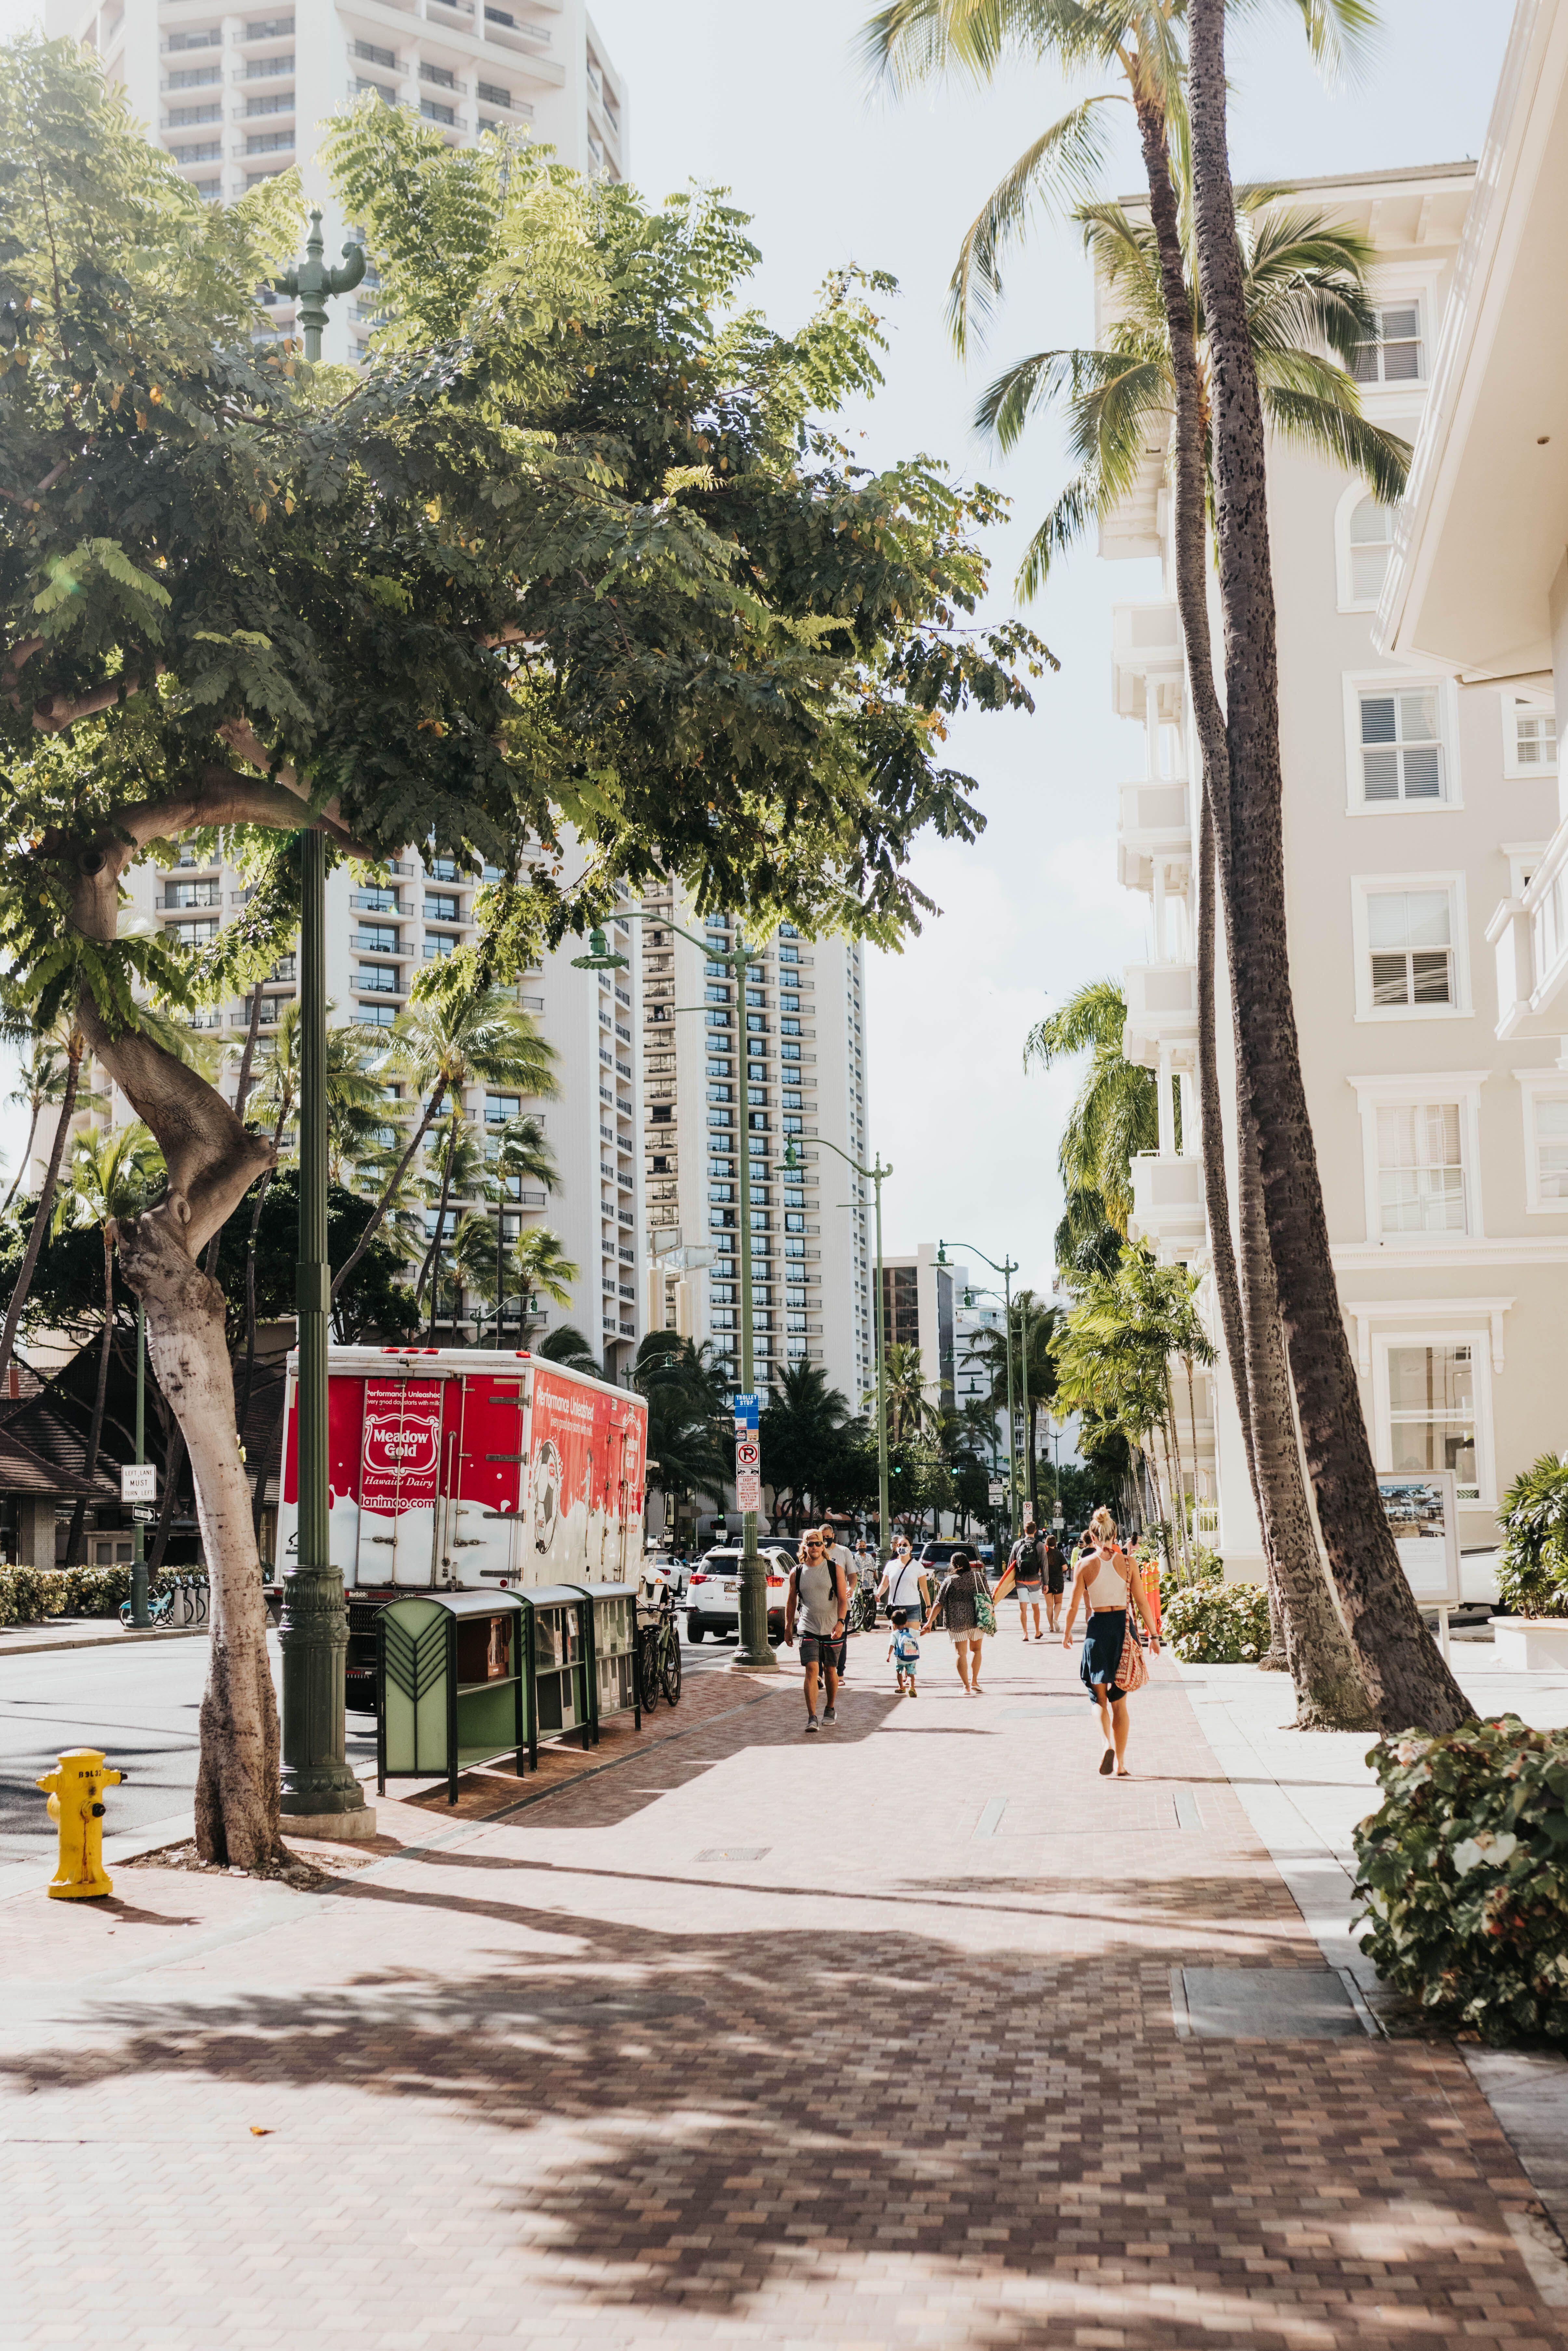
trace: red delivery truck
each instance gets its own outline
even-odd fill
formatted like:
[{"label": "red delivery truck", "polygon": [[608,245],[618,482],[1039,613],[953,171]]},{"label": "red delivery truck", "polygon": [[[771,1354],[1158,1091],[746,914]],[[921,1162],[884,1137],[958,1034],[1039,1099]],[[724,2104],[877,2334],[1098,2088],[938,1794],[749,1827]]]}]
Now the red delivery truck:
[{"label": "red delivery truck", "polygon": [[[331,1559],[350,1593],[374,1591],[383,1596],[415,1588],[593,1582],[636,1583],[642,1567],[648,1405],[638,1394],[522,1353],[332,1345],[329,1353],[329,1462]],[[296,1562],[298,1519],[297,1355],[288,1359],[277,1554],[279,1573]]]}]

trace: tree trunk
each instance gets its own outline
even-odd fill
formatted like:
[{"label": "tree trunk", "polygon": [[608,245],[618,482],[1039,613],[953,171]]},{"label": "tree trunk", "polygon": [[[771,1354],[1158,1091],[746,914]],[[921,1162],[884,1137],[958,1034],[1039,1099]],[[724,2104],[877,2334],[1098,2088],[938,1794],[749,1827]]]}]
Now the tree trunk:
[{"label": "tree trunk", "polygon": [[200,1715],[201,1751],[195,1798],[196,1844],[204,1860],[255,1870],[282,1852],[278,1823],[279,1721],[266,1644],[267,1616],[246,1476],[235,1437],[235,1400],[222,1290],[196,1264],[160,1208],[122,1226],[119,1238],[126,1277],[145,1308],[148,1350],[160,1386],[181,1426],[191,1458],[199,1527],[211,1592],[211,1656]]},{"label": "tree trunk", "polygon": [[80,1026],[73,1025],[68,1049],[66,1081],[48,1165],[39,1196],[24,1258],[0,1332],[0,1380],[4,1379],[11,1360],[17,1328],[52,1213],[68,1131],[74,1112],[81,1058],[86,1043]]},{"label": "tree trunk", "polygon": [[113,1322],[113,1250],[106,1225],[103,1254],[105,1304],[94,1400],[83,1471],[86,1491],[78,1499],[73,1511],[68,1540],[66,1565],[70,1568],[80,1564],[86,1510],[93,1479],[96,1476],[104,1420]]},{"label": "tree trunk", "polygon": [[178,1422],[171,1414],[164,1450],[163,1489],[152,1550],[148,1555],[148,1570],[150,1580],[162,1570],[170,1535],[179,1484],[183,1470],[185,1450],[183,1434]]},{"label": "tree trunk", "polygon": [[1388,1731],[1414,1726],[1443,1733],[1469,1719],[1472,1710],[1425,1628],[1400,1565],[1381,1499],[1335,1282],[1298,1050],[1287,950],[1276,624],[1268,533],[1265,434],[1248,333],[1227,141],[1224,0],[1192,0],[1189,19],[1190,98],[1198,277],[1209,340],[1215,405],[1214,463],[1220,587],[1225,625],[1233,991],[1243,1047],[1244,1084],[1255,1116],[1267,1223],[1303,1445],[1330,1564],[1379,1725]]}]

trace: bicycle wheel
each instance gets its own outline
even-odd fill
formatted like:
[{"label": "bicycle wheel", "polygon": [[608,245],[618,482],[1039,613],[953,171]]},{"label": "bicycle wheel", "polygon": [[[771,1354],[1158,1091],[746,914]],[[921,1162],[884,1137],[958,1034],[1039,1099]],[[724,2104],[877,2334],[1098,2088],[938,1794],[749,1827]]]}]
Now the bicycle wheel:
[{"label": "bicycle wheel", "polygon": [[679,1702],[682,1686],[682,1659],[679,1640],[673,1622],[664,1629],[662,1684],[666,1701],[672,1708]]},{"label": "bicycle wheel", "polygon": [[656,1707],[661,1685],[658,1662],[656,1637],[651,1632],[644,1632],[640,1640],[638,1653],[638,1670],[641,1704],[644,1712],[652,1712]]}]

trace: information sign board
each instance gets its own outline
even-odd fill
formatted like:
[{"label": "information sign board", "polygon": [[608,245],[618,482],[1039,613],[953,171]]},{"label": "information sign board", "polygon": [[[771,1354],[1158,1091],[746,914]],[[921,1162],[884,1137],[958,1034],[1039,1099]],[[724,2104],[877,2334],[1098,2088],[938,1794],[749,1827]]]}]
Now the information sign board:
[{"label": "information sign board", "polygon": [[737,1470],[736,1481],[737,1509],[741,1514],[759,1512],[761,1509],[761,1481],[758,1470]]},{"label": "information sign board", "polygon": [[1393,1531],[1400,1562],[1417,1604],[1426,1608],[1456,1606],[1460,1602],[1459,1559],[1456,1474],[1451,1470],[1435,1470],[1411,1474],[1378,1476],[1379,1490]]},{"label": "information sign board", "polygon": [[157,1499],[157,1468],[155,1464],[123,1464],[120,1468],[120,1499],[122,1503],[141,1503],[155,1502]]}]

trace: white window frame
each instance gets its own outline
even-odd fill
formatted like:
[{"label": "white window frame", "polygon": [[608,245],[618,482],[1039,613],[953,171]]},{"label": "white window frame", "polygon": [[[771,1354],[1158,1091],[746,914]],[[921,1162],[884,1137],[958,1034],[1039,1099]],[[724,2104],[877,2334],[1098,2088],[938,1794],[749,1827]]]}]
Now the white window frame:
[{"label": "white window frame", "polygon": [[1502,842],[1501,852],[1509,861],[1511,878],[1511,896],[1515,899],[1522,898],[1535,872],[1547,853],[1550,841]]},{"label": "white window frame", "polygon": [[1529,1215],[1559,1217],[1568,1217],[1568,1199],[1549,1202],[1541,1196],[1537,1102],[1542,1096],[1568,1099],[1568,1069],[1549,1066],[1515,1070],[1511,1074],[1521,1088],[1525,1174],[1526,1210]]},{"label": "white window frame", "polygon": [[1518,751],[1517,718],[1521,709],[1555,716],[1555,706],[1549,695],[1518,695],[1505,691],[1499,696],[1502,740],[1502,773],[1507,779],[1524,780],[1558,777],[1559,759],[1538,763],[1521,763]]},{"label": "white window frame", "polygon": [[[1461,1250],[1484,1236],[1479,1118],[1479,1091],[1490,1072],[1485,1070],[1352,1076],[1346,1081],[1355,1092],[1362,1129],[1364,1225],[1366,1242],[1387,1250],[1391,1257],[1415,1250]],[[1376,1112],[1382,1107],[1408,1107],[1453,1102],[1458,1103],[1466,1217],[1463,1231],[1386,1234],[1382,1230]]]},{"label": "white window frame", "polygon": [[[1334,533],[1337,609],[1342,612],[1375,613],[1381,597],[1369,600],[1356,597],[1353,590],[1351,518],[1361,505],[1371,494],[1364,481],[1355,481],[1343,493],[1334,515]],[[1386,508],[1391,539],[1399,511],[1397,504]]]},{"label": "white window frame", "polygon": [[[1460,1019],[1474,1018],[1469,956],[1466,878],[1461,869],[1353,875],[1351,879],[1355,1018],[1358,1022],[1378,1023]],[[1454,994],[1451,1003],[1375,1007],[1372,1000],[1371,956],[1367,902],[1370,896],[1403,891],[1434,891],[1446,888],[1450,896]]]},{"label": "white window frame", "polygon": [[1377,272],[1368,288],[1368,298],[1378,313],[1411,305],[1416,308],[1423,371],[1416,377],[1390,381],[1381,377],[1366,382],[1355,378],[1364,404],[1369,400],[1380,409],[1402,400],[1423,402],[1431,382],[1436,355],[1437,329],[1441,320],[1441,305],[1437,298],[1438,268],[1403,270],[1385,278]]},{"label": "white window frame", "polygon": [[[1459,736],[1458,686],[1455,680],[1428,672],[1382,669],[1345,673],[1343,678],[1346,797],[1347,814],[1359,819],[1410,818],[1457,812],[1464,808],[1462,771],[1458,753]],[[1367,801],[1364,796],[1363,743],[1361,730],[1361,701],[1364,695],[1380,693],[1396,694],[1413,689],[1435,694],[1446,792],[1439,799]]]},{"label": "white window frame", "polygon": [[1478,1494],[1460,1501],[1460,1510],[1490,1512],[1497,1508],[1492,1374],[1502,1367],[1502,1318],[1513,1301],[1389,1301],[1379,1307],[1354,1310],[1362,1331],[1363,1369],[1370,1370],[1372,1387],[1372,1433],[1375,1458],[1382,1475],[1393,1475],[1393,1433],[1389,1351],[1399,1346],[1468,1346],[1470,1350],[1474,1393]]}]

